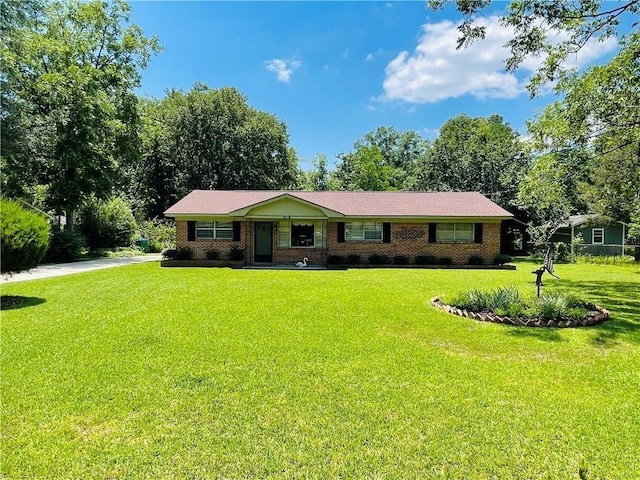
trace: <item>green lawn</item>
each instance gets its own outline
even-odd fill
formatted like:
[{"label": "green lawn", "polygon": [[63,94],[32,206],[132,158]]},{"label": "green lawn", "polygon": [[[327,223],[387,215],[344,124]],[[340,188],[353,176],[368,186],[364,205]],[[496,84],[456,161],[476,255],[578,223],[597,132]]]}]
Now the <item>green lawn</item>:
[{"label": "green lawn", "polygon": [[93,478],[330,478],[575,479],[581,466],[588,468],[587,479],[640,479],[640,268],[631,266],[556,265],[559,281],[546,276],[544,291],[569,290],[611,309],[611,320],[601,326],[579,329],[527,329],[478,322],[440,312],[429,306],[430,297],[470,289],[514,285],[533,290],[532,263],[518,263],[518,271],[386,269],[335,271],[280,271],[209,269],[162,269],[154,263],[2,286],[2,294],[31,297],[24,307],[1,312],[1,443],[0,478],[86,479]]}]

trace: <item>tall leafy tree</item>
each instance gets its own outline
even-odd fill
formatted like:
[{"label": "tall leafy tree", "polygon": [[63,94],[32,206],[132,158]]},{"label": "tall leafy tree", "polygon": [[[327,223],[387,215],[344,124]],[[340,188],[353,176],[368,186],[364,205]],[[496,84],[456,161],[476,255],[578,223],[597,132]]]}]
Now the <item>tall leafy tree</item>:
[{"label": "tall leafy tree", "polygon": [[233,88],[212,89],[203,84],[197,84],[190,91],[172,90],[162,100],[146,100],[142,109],[142,161],[127,173],[131,197],[144,199],[141,206],[149,217],[159,215],[177,199],[196,189],[277,189],[294,187],[297,179],[297,156],[290,146],[286,125],[271,114],[251,108],[243,94]]},{"label": "tall leafy tree", "polygon": [[[622,37],[621,23],[629,19],[637,27],[640,14],[640,0],[628,0],[616,2],[606,2],[602,0],[579,1],[575,2],[551,0],[511,1],[506,8],[506,12],[500,19],[502,24],[513,29],[514,35],[505,45],[510,51],[510,55],[506,60],[506,68],[510,71],[516,70],[528,57],[544,57],[542,64],[529,83],[529,88],[532,94],[536,94],[542,84],[562,78],[566,70],[565,64],[567,59],[581,50],[590,39],[603,40],[613,36]],[[458,28],[461,34],[458,40],[458,49],[485,37],[485,28],[477,21],[493,3],[489,0],[456,0],[457,9],[464,17]],[[427,0],[427,5],[432,9],[444,8],[445,0]]]},{"label": "tall leafy tree", "polygon": [[74,213],[84,197],[92,193],[100,197],[109,194],[116,180],[119,165],[130,161],[137,155],[137,99],[133,91],[140,81],[140,69],[145,67],[151,55],[159,49],[157,39],[145,37],[139,27],[129,24],[129,6],[121,0],[107,2],[97,1],[44,1],[30,3],[30,9],[6,11],[15,19],[2,44],[3,70],[3,91],[2,115],[12,124],[11,134],[20,131],[28,133],[17,141],[10,135],[6,145],[3,141],[2,157],[8,186],[17,189],[25,186],[12,178],[18,175],[31,174],[26,183],[46,185],[46,203],[58,213],[65,212],[69,228],[73,227]]},{"label": "tall leafy tree", "polygon": [[463,114],[452,118],[443,125],[427,160],[423,165],[418,177],[418,185],[425,190],[458,191],[479,191],[503,207],[513,211],[517,204],[517,182],[529,169],[530,161],[519,135],[499,115],[473,118]]},{"label": "tall leafy tree", "polygon": [[392,127],[381,127],[366,134],[354,143],[354,149],[349,153],[337,155],[340,160],[337,166],[335,177],[341,189],[350,190],[406,190],[415,188],[415,179],[416,169],[429,147],[429,143],[425,140],[415,131],[400,132]]},{"label": "tall leafy tree", "polygon": [[312,160],[313,169],[309,171],[300,171],[300,179],[298,187],[304,190],[313,191],[324,191],[336,189],[334,174],[328,169],[328,161],[325,155],[319,152]]},{"label": "tall leafy tree", "polygon": [[583,213],[589,211],[603,214],[624,222],[634,222],[633,212],[640,208],[640,117],[640,64],[640,34],[636,32],[622,42],[620,52],[605,65],[591,67],[581,74],[568,75],[560,84],[566,95],[563,100],[550,105],[535,119],[527,124],[538,151],[554,155],[558,162],[572,163],[564,179],[565,186],[568,181],[574,181],[573,191],[580,195],[572,200],[573,209]]}]

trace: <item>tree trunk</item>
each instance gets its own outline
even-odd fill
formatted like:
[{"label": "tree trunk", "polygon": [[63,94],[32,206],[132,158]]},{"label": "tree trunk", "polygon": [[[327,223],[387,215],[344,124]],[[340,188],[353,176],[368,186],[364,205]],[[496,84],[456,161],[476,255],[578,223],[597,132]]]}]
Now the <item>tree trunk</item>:
[{"label": "tree trunk", "polygon": [[66,219],[65,230],[73,231],[75,230],[74,217],[74,210],[69,208],[65,210]]}]

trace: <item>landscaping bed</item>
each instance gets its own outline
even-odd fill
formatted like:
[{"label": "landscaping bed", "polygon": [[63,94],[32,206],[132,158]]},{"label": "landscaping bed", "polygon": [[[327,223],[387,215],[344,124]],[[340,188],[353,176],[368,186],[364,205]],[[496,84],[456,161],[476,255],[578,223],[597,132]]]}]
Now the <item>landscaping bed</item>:
[{"label": "landscaping bed", "polygon": [[442,302],[438,296],[431,299],[431,305],[452,314],[483,321],[519,326],[542,327],[568,327],[589,326],[601,323],[609,317],[609,311],[601,307],[574,295],[569,295],[558,292],[546,293],[537,297],[523,294],[514,286],[509,286],[486,291],[476,289],[465,292],[454,297],[446,303]]},{"label": "landscaping bed", "polygon": [[609,318],[609,311],[595,304],[586,304],[589,310],[582,319],[547,319],[534,317],[528,318],[501,316],[491,312],[475,312],[444,304],[438,297],[434,297],[431,301],[431,305],[448,313],[449,313],[481,321],[506,324],[516,326],[539,327],[570,327],[591,326],[596,325],[601,323]]}]

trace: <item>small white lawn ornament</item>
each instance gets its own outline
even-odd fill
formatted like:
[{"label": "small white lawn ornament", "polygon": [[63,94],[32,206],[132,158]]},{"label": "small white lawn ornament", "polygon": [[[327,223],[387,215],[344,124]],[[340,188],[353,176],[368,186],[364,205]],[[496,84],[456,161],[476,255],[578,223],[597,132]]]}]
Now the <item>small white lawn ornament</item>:
[{"label": "small white lawn ornament", "polygon": [[298,267],[305,267],[307,266],[308,258],[306,257],[304,257],[302,262],[297,262],[296,265]]}]

